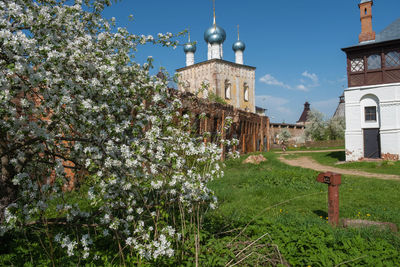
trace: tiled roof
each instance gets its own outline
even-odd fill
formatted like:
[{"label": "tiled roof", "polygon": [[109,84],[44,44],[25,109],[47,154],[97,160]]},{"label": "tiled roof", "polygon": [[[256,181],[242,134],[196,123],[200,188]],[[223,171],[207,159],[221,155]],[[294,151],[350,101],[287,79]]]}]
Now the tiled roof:
[{"label": "tiled roof", "polygon": [[400,18],[399,18],[391,24],[378,34],[377,33],[376,40],[374,41],[379,42],[389,41],[391,40],[400,39]]},{"label": "tiled roof", "polygon": [[387,41],[400,40],[400,18],[397,19],[397,20],[392,23],[387,27],[379,33],[376,36],[375,40],[368,41],[359,43],[350,47],[342,48],[343,52],[349,49],[361,47],[367,45],[372,45],[382,43]]},{"label": "tiled roof", "polygon": [[303,123],[307,122],[308,116],[309,110],[310,112],[310,105],[307,101],[304,105],[304,109],[303,112],[300,117],[298,121],[296,122],[299,123]]},{"label": "tiled roof", "polygon": [[333,118],[344,117],[345,117],[345,103],[344,96],[343,94],[340,98],[339,104],[333,116]]}]

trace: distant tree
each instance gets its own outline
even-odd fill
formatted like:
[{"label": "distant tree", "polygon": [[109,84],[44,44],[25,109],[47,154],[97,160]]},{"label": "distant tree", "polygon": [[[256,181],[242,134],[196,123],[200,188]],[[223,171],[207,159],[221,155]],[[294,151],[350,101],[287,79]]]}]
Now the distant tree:
[{"label": "distant tree", "polygon": [[337,118],[332,118],[327,122],[326,133],[328,139],[331,140],[340,140],[344,139],[345,125],[345,118],[343,117],[335,117]]},{"label": "distant tree", "polygon": [[280,133],[279,135],[282,142],[286,142],[287,143],[288,141],[292,136],[290,132],[286,129],[283,129]]},{"label": "distant tree", "polygon": [[327,123],[324,119],[324,114],[317,110],[313,109],[308,113],[308,117],[305,130],[305,135],[307,139],[312,139],[310,140],[318,141],[325,140],[326,138],[326,127]]}]

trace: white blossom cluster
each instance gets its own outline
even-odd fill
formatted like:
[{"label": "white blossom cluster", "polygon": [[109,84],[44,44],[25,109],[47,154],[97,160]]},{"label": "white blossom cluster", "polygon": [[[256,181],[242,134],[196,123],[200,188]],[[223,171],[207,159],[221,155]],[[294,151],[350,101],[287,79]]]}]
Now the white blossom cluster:
[{"label": "white blossom cluster", "polygon": [[[2,169],[9,171],[0,174],[9,179],[2,185],[13,189],[16,195],[2,210],[4,219],[0,227],[0,235],[16,227],[24,227],[54,210],[54,203],[58,203],[55,210],[60,221],[77,224],[96,225],[98,230],[78,235],[68,232],[68,226],[55,236],[55,240],[69,256],[76,255],[89,258],[93,244],[92,235],[112,235],[145,258],[152,259],[174,255],[174,247],[183,232],[180,224],[173,225],[167,214],[176,212],[189,213],[198,205],[216,208],[216,198],[207,186],[208,182],[223,175],[219,164],[220,148],[213,144],[204,145],[199,139],[193,137],[187,129],[189,116],[179,117],[180,101],[172,96],[165,81],[149,75],[152,59],[142,65],[135,63],[133,53],[138,45],[149,42],[175,47],[177,43],[171,33],[160,34],[156,37],[130,34],[126,29],[114,27],[115,19],[108,21],[101,17],[101,12],[110,0],[87,1],[75,0],[71,6],[60,0],[24,0],[0,1],[0,118],[0,154],[2,158]],[[81,173],[86,183],[91,185],[85,196],[90,202],[90,209],[80,207],[77,203],[70,203],[66,187],[70,182],[72,171],[76,181]]]}]

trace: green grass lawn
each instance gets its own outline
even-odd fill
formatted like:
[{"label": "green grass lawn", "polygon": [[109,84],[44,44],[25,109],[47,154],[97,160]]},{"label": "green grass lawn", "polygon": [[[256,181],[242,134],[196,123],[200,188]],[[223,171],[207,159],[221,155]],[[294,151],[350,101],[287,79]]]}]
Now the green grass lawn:
[{"label": "green grass lawn", "polygon": [[374,173],[391,174],[400,175],[400,161],[396,162],[385,161],[371,162],[352,162],[340,164],[336,164],[336,163],[345,161],[345,151],[341,151],[337,152],[326,152],[310,153],[292,154],[285,157],[294,158],[306,156],[312,158],[319,163],[324,165],[333,166],[338,168],[349,169],[355,169]]},{"label": "green grass lawn", "polygon": [[[234,266],[277,266],[280,261],[286,266],[334,266],[346,263],[340,266],[399,266],[400,258],[400,234],[373,228],[352,229],[334,228],[327,223],[327,186],[316,182],[318,172],[286,165],[277,160],[280,155],[270,152],[262,154],[269,160],[258,165],[242,164],[244,158],[226,161],[224,169],[225,175],[222,179],[215,180],[210,185],[219,200],[219,208],[206,213],[202,220],[200,266],[223,266],[237,264]],[[340,218],[364,219],[376,221],[392,222],[400,227],[400,182],[350,176],[343,175],[340,190]],[[0,266],[50,266],[50,261],[41,248],[40,237],[30,233],[12,233],[0,239]],[[118,254],[118,248],[102,237],[95,243],[100,254],[100,266],[119,266],[115,259]],[[176,251],[187,255],[182,262],[173,257],[160,264],[145,263],[140,266],[193,266],[194,258],[194,247],[188,247],[183,251]],[[78,266],[79,262],[71,261],[64,252],[57,260],[63,266]],[[80,192],[72,192],[69,196],[83,207],[87,206],[87,199],[80,197]],[[85,266],[96,266],[89,263]]]},{"label": "green grass lawn", "polygon": [[[364,257],[346,266],[354,266],[366,265],[373,266],[393,266],[400,261],[400,240],[398,235],[373,229],[334,229],[328,225],[326,218],[327,214],[327,186],[315,181],[318,172],[301,168],[288,166],[277,160],[278,155],[271,153],[264,153],[268,160],[260,165],[242,164],[242,159],[226,161],[225,178],[213,182],[211,186],[215,191],[218,197],[220,205],[218,209],[207,216],[214,226],[220,224],[220,231],[237,228],[242,229],[251,221],[246,231],[246,235],[254,238],[268,232],[273,240],[280,248],[283,255],[292,265],[305,266],[331,266],[360,257]],[[340,191],[340,218],[365,219],[377,221],[393,222],[400,226],[400,182],[369,179],[359,177],[343,176]],[[386,250],[395,251],[393,257],[378,253],[384,246]]]}]

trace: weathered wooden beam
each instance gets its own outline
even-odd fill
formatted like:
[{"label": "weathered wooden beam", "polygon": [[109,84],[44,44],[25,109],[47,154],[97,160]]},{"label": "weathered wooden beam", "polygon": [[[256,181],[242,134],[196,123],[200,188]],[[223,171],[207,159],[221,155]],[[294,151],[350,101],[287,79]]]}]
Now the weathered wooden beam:
[{"label": "weathered wooden beam", "polygon": [[269,142],[271,142],[270,137],[270,121],[269,117],[266,118],[267,124],[267,130],[266,134],[267,138],[267,151],[270,151],[270,147],[271,143]]},{"label": "weathered wooden beam", "polygon": [[[250,152],[269,150],[270,148],[270,131],[269,118],[235,108],[232,106],[215,103],[211,103],[207,100],[198,98],[194,95],[186,92],[182,93],[175,90],[171,90],[172,94],[176,94],[181,100],[183,105],[182,109],[190,111],[197,119],[200,114],[205,113],[206,117],[200,120],[191,121],[192,125],[196,124],[197,134],[204,134],[206,131],[212,133],[211,139],[209,138],[202,138],[205,145],[209,142],[219,142],[216,133],[220,131],[222,139],[231,139],[235,137],[239,139],[239,148],[237,146],[233,146],[233,151],[235,151],[240,148],[240,152],[244,154]],[[229,133],[224,129],[225,119],[228,115],[234,119],[234,126],[231,127]],[[226,147],[221,144],[221,159],[225,159]],[[268,137],[266,141],[264,141],[264,137]]]},{"label": "weathered wooden beam", "polygon": [[[226,136],[226,133],[224,127],[225,129],[225,112],[223,109],[222,113],[221,122],[221,139],[224,140],[225,140]],[[221,144],[221,160],[224,161],[225,159],[225,146],[222,141]]]}]

